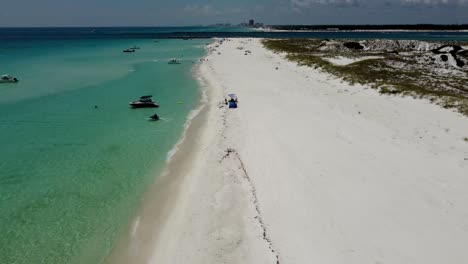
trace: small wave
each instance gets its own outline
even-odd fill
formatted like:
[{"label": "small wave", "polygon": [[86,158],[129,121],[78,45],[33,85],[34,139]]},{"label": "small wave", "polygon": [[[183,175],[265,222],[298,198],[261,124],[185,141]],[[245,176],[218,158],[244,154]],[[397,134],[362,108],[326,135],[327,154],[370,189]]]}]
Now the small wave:
[{"label": "small wave", "polygon": [[135,236],[139,226],[140,221],[140,217],[138,216],[135,221],[132,227],[132,237],[134,237]]},{"label": "small wave", "polygon": [[201,96],[200,103],[199,107],[195,109],[190,112],[184,125],[184,131],[182,135],[182,136],[174,147],[169,151],[167,155],[166,162],[170,162],[179,149],[181,145],[185,140],[188,129],[192,123],[194,118],[197,117],[207,104],[208,102],[207,87],[208,87],[206,83],[203,78],[199,77],[197,77],[197,79],[200,85],[201,89]]},{"label": "small wave", "polygon": [[452,37],[464,38],[468,37],[468,35],[464,34],[465,35],[433,35],[427,34],[431,36],[431,37],[446,38],[454,38]]},{"label": "small wave", "polygon": [[179,143],[177,144],[176,145],[176,146],[169,151],[167,155],[166,162],[170,162],[178,150]]},{"label": "small wave", "polygon": [[181,145],[185,140],[188,129],[190,126],[193,120],[201,111],[204,107],[206,105],[202,103],[200,107],[190,112],[184,125],[184,131],[181,138],[180,139],[174,147],[169,151],[167,155],[166,162],[170,162],[179,149]]}]

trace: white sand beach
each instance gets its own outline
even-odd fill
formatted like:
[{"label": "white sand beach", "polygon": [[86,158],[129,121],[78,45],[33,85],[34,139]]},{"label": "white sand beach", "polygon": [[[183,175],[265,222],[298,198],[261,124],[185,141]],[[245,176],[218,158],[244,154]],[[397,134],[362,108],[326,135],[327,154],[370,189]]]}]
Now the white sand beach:
[{"label": "white sand beach", "polygon": [[[468,263],[468,141],[468,118],[423,100],[379,95],[377,91],[360,86],[352,86],[318,70],[299,66],[264,48],[258,39],[230,39],[212,51],[200,68],[200,78],[208,93],[208,101],[199,120],[199,131],[194,135],[188,134],[192,151],[184,166],[170,169],[165,180],[177,173],[177,185],[164,193],[167,204],[163,218],[156,227],[147,220],[149,227],[134,230],[135,241],[157,232],[156,238],[129,255],[149,255],[140,263],[282,263],[360,264],[406,263],[421,264]],[[239,109],[228,109],[223,103],[224,95],[235,92],[239,98]],[[253,51],[247,56],[238,47]],[[184,153],[180,150],[174,158]]]},{"label": "white sand beach", "polygon": [[343,66],[358,62],[366,60],[375,59],[381,59],[384,57],[376,56],[368,56],[357,58],[351,58],[340,56],[336,57],[328,58],[323,58],[323,59],[336,65]]}]

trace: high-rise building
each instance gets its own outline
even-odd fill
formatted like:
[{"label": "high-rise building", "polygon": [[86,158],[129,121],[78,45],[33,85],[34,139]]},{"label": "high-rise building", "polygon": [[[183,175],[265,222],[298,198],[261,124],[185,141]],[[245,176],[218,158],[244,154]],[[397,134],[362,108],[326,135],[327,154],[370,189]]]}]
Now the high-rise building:
[{"label": "high-rise building", "polygon": [[255,24],[253,19],[249,20],[249,27],[254,27]]}]

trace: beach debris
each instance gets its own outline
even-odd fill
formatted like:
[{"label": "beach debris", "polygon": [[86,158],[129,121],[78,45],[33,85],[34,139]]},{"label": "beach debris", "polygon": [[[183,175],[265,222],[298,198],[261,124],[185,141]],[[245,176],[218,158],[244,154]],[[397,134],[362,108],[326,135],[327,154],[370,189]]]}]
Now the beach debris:
[{"label": "beach debris", "polygon": [[243,172],[243,177],[246,181],[250,187],[251,194],[252,196],[253,206],[257,214],[253,219],[256,219],[262,231],[263,240],[267,243],[270,250],[275,259],[277,264],[279,264],[280,260],[279,255],[275,249],[274,245],[271,239],[268,234],[266,226],[264,222],[257,195],[255,185],[247,171],[245,166],[239,154],[236,149],[230,148],[225,149],[225,154],[220,161],[220,163],[229,158],[233,158],[238,162],[239,166],[238,168]]},{"label": "beach debris", "polygon": [[225,154],[220,162],[222,162],[222,160],[223,160],[230,157],[231,154],[235,152],[236,151],[232,148],[228,148],[225,150]]}]

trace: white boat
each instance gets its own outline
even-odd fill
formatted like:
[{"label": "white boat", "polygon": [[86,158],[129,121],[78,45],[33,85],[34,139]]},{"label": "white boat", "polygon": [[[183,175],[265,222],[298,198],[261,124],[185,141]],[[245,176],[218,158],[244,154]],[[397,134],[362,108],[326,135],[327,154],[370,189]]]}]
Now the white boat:
[{"label": "white boat", "polygon": [[1,76],[0,77],[0,83],[15,83],[19,81],[18,79],[9,75],[3,75]]},{"label": "white boat", "polygon": [[176,59],[177,58],[173,58],[169,60],[168,64],[181,64],[180,60]]},{"label": "white boat", "polygon": [[139,100],[128,103],[134,108],[156,108],[160,106],[150,98],[152,98],[152,95],[145,95],[147,96],[141,96]]}]

